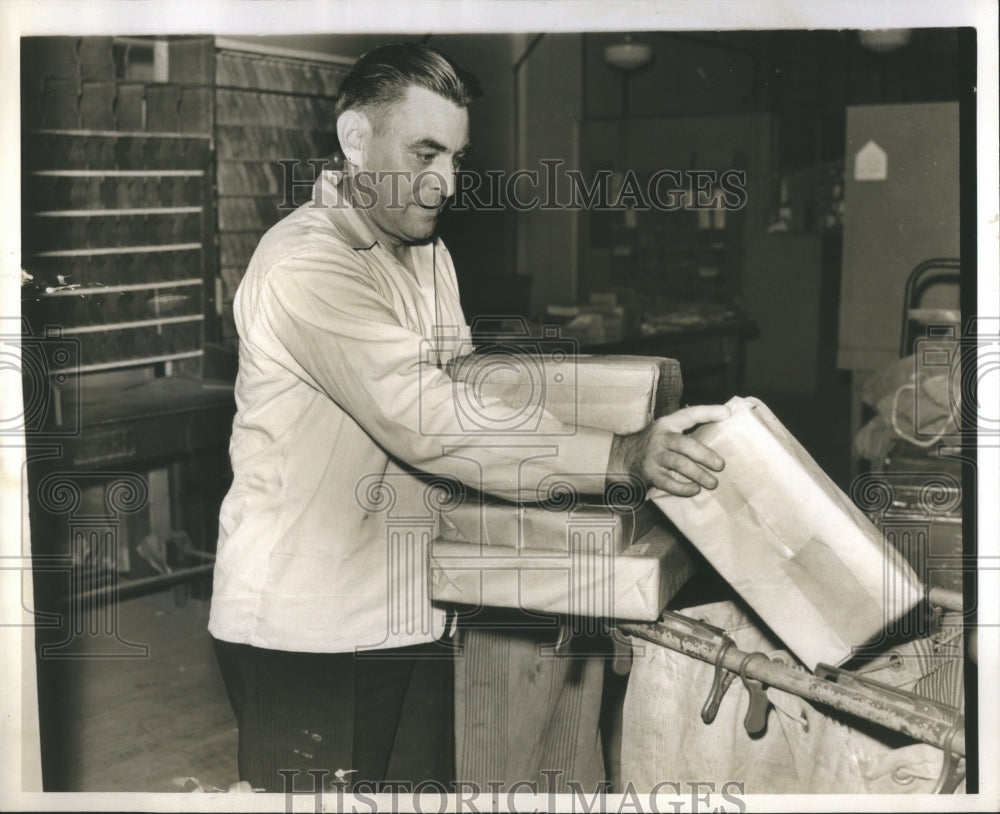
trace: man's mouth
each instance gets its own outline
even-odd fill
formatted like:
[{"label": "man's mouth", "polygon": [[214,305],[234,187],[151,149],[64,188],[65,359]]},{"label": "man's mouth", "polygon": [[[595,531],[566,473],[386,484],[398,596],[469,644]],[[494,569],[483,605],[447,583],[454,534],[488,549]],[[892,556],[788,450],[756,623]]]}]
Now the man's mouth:
[{"label": "man's mouth", "polygon": [[418,204],[418,207],[426,217],[433,218],[437,218],[443,210],[446,202],[442,201],[441,203],[435,206],[427,206],[422,204]]},{"label": "man's mouth", "polygon": [[426,211],[438,213],[446,206],[448,199],[441,196],[436,202],[428,203],[421,199],[420,196],[414,196],[413,202],[420,208]]}]

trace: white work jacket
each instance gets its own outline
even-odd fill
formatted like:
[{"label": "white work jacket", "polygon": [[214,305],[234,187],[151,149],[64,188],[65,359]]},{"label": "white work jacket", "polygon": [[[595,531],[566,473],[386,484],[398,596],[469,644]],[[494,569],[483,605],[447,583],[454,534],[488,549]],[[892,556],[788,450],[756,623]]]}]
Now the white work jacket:
[{"label": "white work jacket", "polygon": [[230,447],[234,481],[222,505],[209,630],[217,639],[279,650],[330,652],[401,646],[429,641],[442,634],[445,613],[429,601],[428,545],[437,533],[440,485],[454,481],[507,498],[529,497],[542,478],[560,475],[584,492],[603,489],[612,435],[603,431],[567,427],[545,413],[539,425],[519,433],[489,431],[489,413],[500,403],[480,405],[482,423],[455,409],[454,384],[436,360],[471,350],[451,258],[440,240],[410,248],[415,275],[374,239],[361,214],[347,206],[330,180],[322,179],[311,204],[303,205],[265,233],[234,298],[234,313],[239,336],[239,371],[235,389],[237,408]]}]

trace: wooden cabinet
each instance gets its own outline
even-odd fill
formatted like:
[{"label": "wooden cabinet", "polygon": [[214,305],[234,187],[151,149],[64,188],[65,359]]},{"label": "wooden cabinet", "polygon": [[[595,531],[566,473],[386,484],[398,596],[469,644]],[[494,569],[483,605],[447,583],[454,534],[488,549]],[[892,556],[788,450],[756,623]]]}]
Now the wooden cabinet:
[{"label": "wooden cabinet", "polygon": [[210,37],[152,38],[48,37],[22,41],[24,268],[33,279],[25,289],[24,312],[36,336],[50,325],[80,344],[80,373],[167,363],[179,372],[199,376],[205,341],[236,345],[230,304],[258,240],[270,226],[308,198],[316,168],[308,161],[329,156],[337,147],[334,107],[340,80],[353,60],[264,48]]}]

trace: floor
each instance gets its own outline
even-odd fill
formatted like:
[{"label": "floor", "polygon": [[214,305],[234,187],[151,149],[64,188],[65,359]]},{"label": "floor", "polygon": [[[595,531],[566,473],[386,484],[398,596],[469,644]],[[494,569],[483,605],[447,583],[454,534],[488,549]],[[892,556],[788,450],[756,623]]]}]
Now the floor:
[{"label": "floor", "polygon": [[[63,688],[57,697],[47,692],[49,714],[59,707],[59,754],[46,765],[45,788],[69,791],[104,791],[177,792],[189,790],[197,783],[224,790],[237,781],[236,756],[237,732],[206,629],[209,602],[190,598],[178,605],[177,594],[169,591],[122,602],[118,607],[118,637],[86,635],[73,642],[73,658],[63,658],[55,668],[59,676],[48,678]],[[148,654],[122,645],[118,640],[148,647]]]}]

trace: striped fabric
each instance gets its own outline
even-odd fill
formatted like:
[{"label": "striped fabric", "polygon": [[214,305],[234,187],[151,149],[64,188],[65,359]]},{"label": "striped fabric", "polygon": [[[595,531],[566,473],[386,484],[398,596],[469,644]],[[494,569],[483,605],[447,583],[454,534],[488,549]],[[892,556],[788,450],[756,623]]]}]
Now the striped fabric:
[{"label": "striped fabric", "polygon": [[959,709],[964,707],[964,633],[960,615],[948,613],[942,616],[936,632],[930,636],[910,641],[891,649],[857,671],[861,677],[878,681],[914,693],[930,700]]}]

